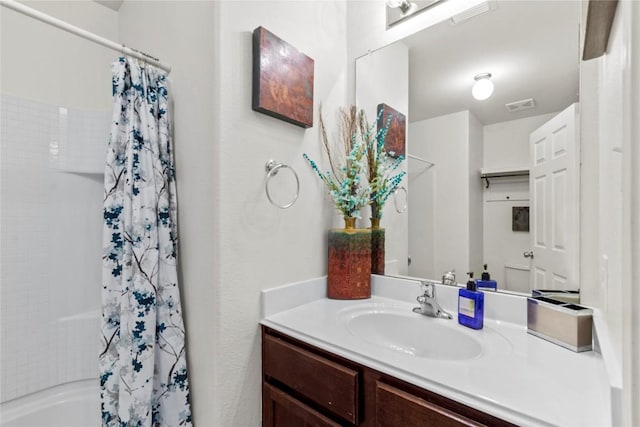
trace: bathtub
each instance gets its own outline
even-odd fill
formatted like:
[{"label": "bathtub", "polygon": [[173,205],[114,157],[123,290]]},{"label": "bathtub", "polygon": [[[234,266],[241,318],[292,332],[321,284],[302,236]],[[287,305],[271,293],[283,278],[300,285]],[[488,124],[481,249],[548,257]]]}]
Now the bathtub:
[{"label": "bathtub", "polygon": [[90,379],[60,385],[0,404],[0,427],[100,427],[100,407],[98,379]]}]

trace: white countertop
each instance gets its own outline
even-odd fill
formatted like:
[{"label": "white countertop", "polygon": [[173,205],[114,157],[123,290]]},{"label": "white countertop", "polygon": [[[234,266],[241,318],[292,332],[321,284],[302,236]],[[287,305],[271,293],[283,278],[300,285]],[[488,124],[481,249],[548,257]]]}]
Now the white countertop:
[{"label": "white countertop", "polygon": [[262,324],[300,340],[363,365],[432,391],[462,403],[519,425],[604,426],[611,424],[611,415],[608,377],[600,354],[593,352],[576,353],[526,333],[526,298],[485,292],[485,312],[484,329],[476,331],[457,324],[457,288],[442,286],[437,287],[438,298],[443,308],[454,315],[454,320],[423,318],[427,322],[448,322],[463,333],[470,334],[484,345],[481,354],[469,360],[437,360],[412,356],[354,337],[344,322],[345,315],[354,308],[379,304],[409,313],[417,305],[414,301],[420,290],[417,282],[373,275],[373,297],[365,300],[332,300],[326,298],[326,286],[323,278],[263,291],[263,315]]}]

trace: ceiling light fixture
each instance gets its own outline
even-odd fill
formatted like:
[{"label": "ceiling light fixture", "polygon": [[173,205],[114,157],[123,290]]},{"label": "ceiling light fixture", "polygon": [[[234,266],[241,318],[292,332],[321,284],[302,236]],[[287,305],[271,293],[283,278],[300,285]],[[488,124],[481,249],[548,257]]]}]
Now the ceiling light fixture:
[{"label": "ceiling light fixture", "polygon": [[413,2],[408,0],[387,0],[386,3],[389,8],[399,8],[403,15],[411,14],[417,9],[417,5]]},{"label": "ceiling light fixture", "polygon": [[494,86],[491,80],[491,73],[482,73],[475,76],[475,82],[472,89],[472,94],[475,99],[480,100],[485,100],[490,97],[494,90]]}]

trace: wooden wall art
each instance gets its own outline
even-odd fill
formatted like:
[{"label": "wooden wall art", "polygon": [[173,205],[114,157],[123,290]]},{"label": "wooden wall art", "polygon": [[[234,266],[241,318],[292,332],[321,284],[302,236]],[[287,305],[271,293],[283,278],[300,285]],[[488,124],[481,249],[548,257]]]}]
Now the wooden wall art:
[{"label": "wooden wall art", "polygon": [[314,60],[301,52],[263,27],[257,27],[253,33],[253,72],[252,109],[305,128],[311,127],[313,122]]},{"label": "wooden wall art", "polygon": [[[401,155],[405,156],[406,124],[406,116],[383,102],[377,106],[377,113],[379,117],[377,125],[379,129],[385,126],[390,113],[392,117],[384,144],[385,150],[393,157],[397,157]],[[380,113],[381,109],[383,112],[381,116]]]}]

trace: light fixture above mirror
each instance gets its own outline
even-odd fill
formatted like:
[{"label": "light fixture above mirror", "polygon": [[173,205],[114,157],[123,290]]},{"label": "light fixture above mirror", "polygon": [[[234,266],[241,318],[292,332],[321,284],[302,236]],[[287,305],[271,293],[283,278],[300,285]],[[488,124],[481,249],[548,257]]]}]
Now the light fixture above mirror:
[{"label": "light fixture above mirror", "polygon": [[386,0],[386,18],[387,28],[388,28],[405,20],[436,5],[445,1],[446,0]]},{"label": "light fixture above mirror", "polygon": [[408,0],[387,0],[386,3],[388,7],[393,8],[397,8],[401,11],[403,15],[407,15],[414,12],[417,8],[416,4]]}]

